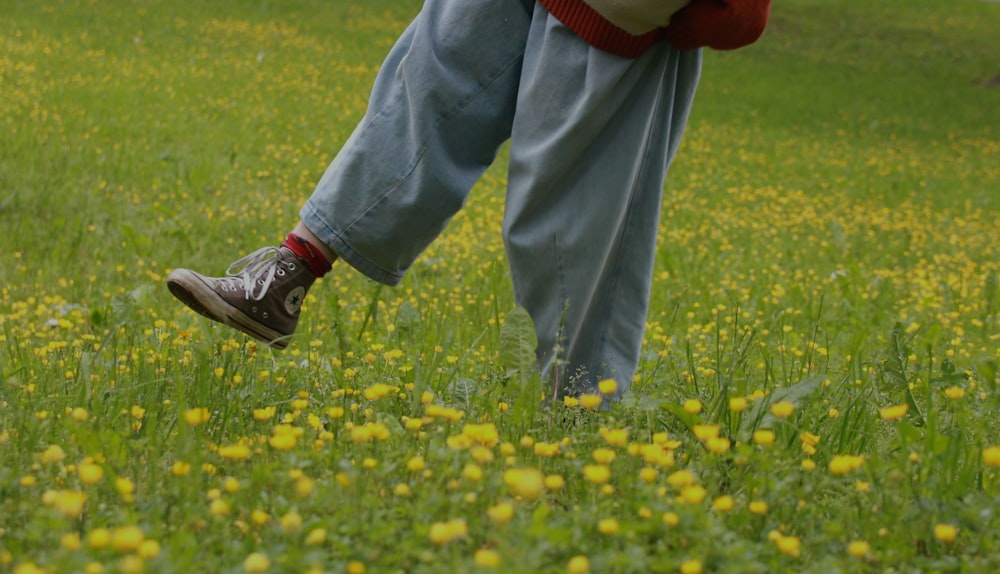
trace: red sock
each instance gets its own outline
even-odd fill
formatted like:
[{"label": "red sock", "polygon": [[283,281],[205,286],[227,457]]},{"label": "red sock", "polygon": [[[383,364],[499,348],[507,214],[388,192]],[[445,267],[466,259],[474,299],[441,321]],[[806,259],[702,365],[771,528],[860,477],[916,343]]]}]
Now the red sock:
[{"label": "red sock", "polygon": [[312,273],[318,277],[326,275],[332,269],[332,262],[324,255],[320,249],[306,239],[294,233],[289,233],[286,239],[281,245],[289,249],[297,256],[303,260]]}]

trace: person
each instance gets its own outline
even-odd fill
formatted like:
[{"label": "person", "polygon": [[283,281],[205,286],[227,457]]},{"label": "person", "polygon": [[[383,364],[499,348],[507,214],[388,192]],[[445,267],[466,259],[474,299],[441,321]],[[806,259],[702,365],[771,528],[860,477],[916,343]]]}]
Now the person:
[{"label": "person", "polygon": [[619,396],[629,387],[637,366],[649,303],[661,199],[667,169],[680,143],[701,71],[702,48],[735,49],[757,41],[769,18],[770,0],[425,0],[421,10],[390,50],[374,81],[367,111],[300,210],[300,220],[279,247],[265,247],[235,261],[223,277],[210,277],[179,267],[166,280],[173,295],[195,311],[277,348],[285,348],[296,327],[303,299],[315,280],[329,272],[334,261],[342,261],[375,281],[394,286],[462,206],[472,186],[494,160],[501,145],[510,140],[508,181],[501,229],[517,304],[528,310],[536,328],[538,369],[556,386],[555,396],[593,392],[601,379],[615,378]]}]

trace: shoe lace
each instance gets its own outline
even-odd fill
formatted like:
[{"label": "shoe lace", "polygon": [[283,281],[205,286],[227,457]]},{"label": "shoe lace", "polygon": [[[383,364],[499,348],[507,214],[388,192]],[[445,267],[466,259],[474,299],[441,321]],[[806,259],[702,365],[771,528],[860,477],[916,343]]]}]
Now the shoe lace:
[{"label": "shoe lace", "polygon": [[226,277],[220,280],[227,282],[230,289],[243,288],[246,298],[260,301],[266,294],[276,275],[284,276],[287,270],[292,272],[295,268],[295,262],[285,258],[279,249],[275,247],[264,247],[247,255],[232,263],[226,271]]}]

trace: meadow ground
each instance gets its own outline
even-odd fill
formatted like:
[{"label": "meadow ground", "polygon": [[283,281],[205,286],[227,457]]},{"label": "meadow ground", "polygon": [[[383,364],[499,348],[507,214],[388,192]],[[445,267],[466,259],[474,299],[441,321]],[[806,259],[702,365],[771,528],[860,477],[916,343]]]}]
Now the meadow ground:
[{"label": "meadow ground", "polygon": [[278,353],[201,319],[172,300],[163,285],[168,270],[181,265],[218,272],[243,253],[281,240],[313,185],[359,118],[380,59],[420,5],[415,0],[206,2],[44,0],[3,4],[0,40],[0,572],[486,572],[992,572],[1000,568],[1000,230],[1000,88],[987,85],[1000,74],[995,42],[1000,5],[983,2],[797,0],[775,3],[771,28],[756,46],[733,53],[709,53],[688,135],[667,181],[653,299],[642,363],[631,393],[607,411],[594,408],[600,395],[543,407],[539,382],[524,365],[531,355],[530,328],[514,308],[499,231],[505,176],[504,153],[473,191],[468,205],[398,288],[380,288],[341,266],[311,291],[299,333],[288,350]]}]

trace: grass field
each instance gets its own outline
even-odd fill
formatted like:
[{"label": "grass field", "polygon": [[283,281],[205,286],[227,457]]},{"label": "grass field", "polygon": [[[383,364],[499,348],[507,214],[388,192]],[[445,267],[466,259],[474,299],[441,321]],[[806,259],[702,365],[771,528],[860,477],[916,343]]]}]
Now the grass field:
[{"label": "grass field", "polygon": [[506,168],[504,153],[473,191],[468,206],[397,288],[381,288],[340,266],[310,292],[298,334],[288,350],[275,352],[201,319],[170,298],[163,278],[180,265],[220,274],[237,256],[281,240],[319,176],[364,111],[368,89],[385,51],[420,6],[415,0],[199,2],[100,0],[4,2],[0,42],[0,572],[861,572],[996,572],[1000,564],[1000,90],[995,35],[1000,26],[1000,5],[986,2],[791,0],[775,4],[769,31],[757,45],[734,53],[709,53],[690,127],[667,182],[654,291],[642,363],[630,393],[610,410],[591,409],[599,396],[543,407],[531,373],[512,368],[529,355],[514,307],[499,231]]}]

